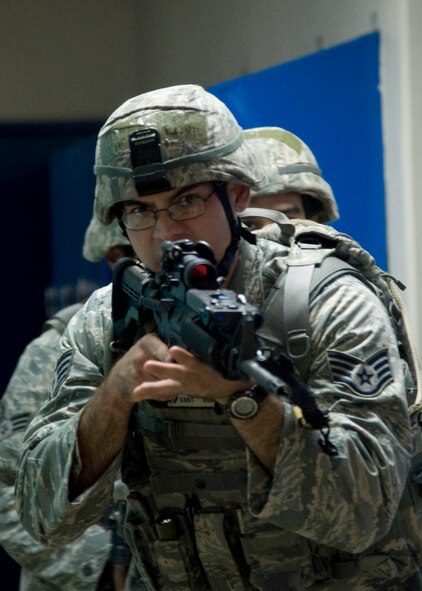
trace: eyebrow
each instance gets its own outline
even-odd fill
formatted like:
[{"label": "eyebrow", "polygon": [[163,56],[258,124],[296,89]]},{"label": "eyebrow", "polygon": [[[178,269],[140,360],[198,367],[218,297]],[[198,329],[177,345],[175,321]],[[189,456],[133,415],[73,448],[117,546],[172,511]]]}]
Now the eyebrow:
[{"label": "eyebrow", "polygon": [[178,189],[173,197],[176,197],[199,186],[205,183],[202,182],[200,183],[196,183],[192,185],[182,188]]},{"label": "eyebrow", "polygon": [[[195,183],[195,184],[177,189],[175,194],[171,197],[171,201],[172,200],[183,194],[205,183],[203,182],[199,182],[201,183]],[[146,206],[150,204],[148,203],[142,202],[137,199],[128,199],[123,201],[124,205],[144,205]],[[142,195],[138,196],[141,199],[150,197],[151,195]]]}]

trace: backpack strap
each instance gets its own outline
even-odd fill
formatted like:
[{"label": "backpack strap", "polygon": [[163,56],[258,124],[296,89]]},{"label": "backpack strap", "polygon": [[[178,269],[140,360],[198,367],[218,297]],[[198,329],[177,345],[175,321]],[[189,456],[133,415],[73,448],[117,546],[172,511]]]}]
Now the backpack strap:
[{"label": "backpack strap", "polygon": [[[285,320],[284,325],[285,332],[286,354],[296,366],[303,379],[307,379],[311,360],[311,340],[309,314],[310,300],[314,298],[328,285],[341,276],[348,275],[356,277],[372,290],[375,290],[359,271],[347,262],[333,255],[329,255],[323,259],[319,265],[313,264],[302,266],[290,266],[287,274],[284,293],[283,312]],[[299,294],[300,289],[304,291]]]},{"label": "backpack strap", "polygon": [[[309,264],[302,266],[289,266],[285,282],[283,304],[283,316],[284,320],[282,341],[285,345],[285,353],[298,368],[301,375],[305,375],[301,367],[302,363],[309,355],[311,346],[309,316],[309,297],[315,264]],[[274,298],[271,303],[275,305]]]},{"label": "backpack strap", "polygon": [[62,335],[67,325],[71,319],[78,310],[82,308],[83,304],[79,303],[75,303],[62,309],[57,312],[43,324],[42,328],[42,332],[46,332],[47,330],[54,329]]},{"label": "backpack strap", "polygon": [[311,340],[309,314],[310,299],[316,297],[326,286],[341,276],[350,275],[357,278],[374,291],[373,287],[359,271],[350,264],[334,255],[332,250],[328,255],[326,250],[325,255],[320,262],[311,262],[304,264],[289,262],[286,274],[281,275],[275,284],[266,306],[263,310],[265,319],[265,325],[259,332],[259,336],[283,346],[283,352],[293,363],[303,380],[307,381],[311,359]]}]

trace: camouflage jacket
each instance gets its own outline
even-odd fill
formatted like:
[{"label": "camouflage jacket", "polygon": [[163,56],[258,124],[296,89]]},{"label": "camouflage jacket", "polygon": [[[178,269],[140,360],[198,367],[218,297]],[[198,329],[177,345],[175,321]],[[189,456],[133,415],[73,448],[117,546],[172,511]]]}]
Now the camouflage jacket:
[{"label": "camouflage jacket", "polygon": [[[136,406],[125,449],[93,486],[74,501],[68,502],[68,477],[77,460],[77,430],[80,414],[92,393],[101,384],[110,361],[108,352],[112,331],[110,286],[97,291],[69,326],[64,336],[52,396],[29,427],[17,484],[18,506],[27,529],[43,543],[68,543],[99,518],[110,499],[114,477],[119,467],[130,491],[127,532],[144,589],[213,590],[273,589],[329,591],[422,589],[418,572],[422,559],[420,498],[406,481],[413,447],[402,368],[395,337],[385,310],[374,294],[355,277],[341,276],[311,301],[312,357],[308,386],[316,396],[320,408],[330,412],[330,438],[339,453],[330,457],[321,449],[319,432],[301,428],[288,401],[283,399],[285,415],[274,473],[271,477],[240,441],[225,415],[216,414],[215,408],[192,408],[184,401],[172,408],[155,408],[145,402]],[[260,307],[276,277],[285,271],[285,247],[261,240],[256,247],[242,243],[241,259],[229,288],[245,294],[251,303]],[[341,364],[348,366],[350,379],[345,382]],[[208,587],[202,583],[201,568],[207,573]],[[370,396],[364,384],[371,378]]]},{"label": "camouflage jacket", "polygon": [[0,543],[8,553],[21,567],[20,591],[94,591],[110,553],[110,532],[100,525],[94,524],[78,539],[61,548],[46,548],[34,540],[22,526],[15,508],[14,493],[14,481],[21,453],[25,429],[42,404],[47,398],[51,388],[61,335],[56,329],[49,329],[29,344],[21,356],[0,403]]}]

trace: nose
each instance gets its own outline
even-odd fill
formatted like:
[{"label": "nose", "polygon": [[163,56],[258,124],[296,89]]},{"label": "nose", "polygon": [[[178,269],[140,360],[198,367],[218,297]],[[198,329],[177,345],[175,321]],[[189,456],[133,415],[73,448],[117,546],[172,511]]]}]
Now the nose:
[{"label": "nose", "polygon": [[173,241],[181,237],[181,222],[173,220],[169,215],[167,209],[156,210],[156,223],[153,230],[153,237],[159,240],[169,240]]}]

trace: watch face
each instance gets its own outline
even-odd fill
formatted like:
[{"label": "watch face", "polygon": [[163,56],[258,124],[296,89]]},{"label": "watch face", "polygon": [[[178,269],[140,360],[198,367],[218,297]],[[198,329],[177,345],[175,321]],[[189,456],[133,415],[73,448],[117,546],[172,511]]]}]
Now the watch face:
[{"label": "watch face", "polygon": [[230,411],[232,416],[240,419],[247,418],[251,418],[255,416],[258,412],[259,406],[257,402],[253,397],[247,396],[243,396],[233,400],[230,406]]}]

